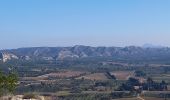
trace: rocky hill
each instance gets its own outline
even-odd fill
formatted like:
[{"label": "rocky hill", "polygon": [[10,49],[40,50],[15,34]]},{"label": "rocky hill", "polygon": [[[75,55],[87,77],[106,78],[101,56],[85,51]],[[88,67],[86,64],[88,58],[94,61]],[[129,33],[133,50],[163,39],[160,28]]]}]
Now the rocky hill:
[{"label": "rocky hill", "polygon": [[2,57],[2,53],[0,58],[3,58],[5,60],[3,61],[9,60],[13,58],[18,59],[24,59],[28,60],[30,59],[37,58],[47,60],[61,59],[72,58],[78,58],[97,57],[103,57],[126,58],[132,58],[137,59],[135,58],[146,59],[159,59],[157,58],[169,59],[170,57],[170,48],[165,47],[163,48],[145,48],[133,46],[123,47],[95,47],[78,45],[77,46],[69,47],[41,47],[23,48],[7,50],[4,50],[0,52],[6,52],[5,57],[3,53],[3,57]]},{"label": "rocky hill", "polygon": [[9,52],[0,52],[0,60],[4,62],[5,62],[12,59],[17,59],[19,58],[15,55]]}]

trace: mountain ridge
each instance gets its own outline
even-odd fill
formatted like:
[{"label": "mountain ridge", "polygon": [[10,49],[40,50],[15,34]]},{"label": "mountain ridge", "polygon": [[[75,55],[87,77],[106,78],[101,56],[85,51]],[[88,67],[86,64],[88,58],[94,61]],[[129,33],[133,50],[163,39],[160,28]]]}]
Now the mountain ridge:
[{"label": "mountain ridge", "polygon": [[[133,58],[151,58],[155,57],[157,58],[159,57],[170,58],[170,48],[166,47],[158,48],[144,48],[136,46],[117,47],[106,47],[102,46],[98,47],[87,46],[79,45],[75,45],[77,46],[63,47],[31,47],[14,49],[2,50],[0,52],[2,53],[4,52],[14,55],[20,59],[29,59],[38,58],[48,60],[58,59],[73,58],[98,57],[116,57]],[[13,57],[9,58],[12,59]]]}]

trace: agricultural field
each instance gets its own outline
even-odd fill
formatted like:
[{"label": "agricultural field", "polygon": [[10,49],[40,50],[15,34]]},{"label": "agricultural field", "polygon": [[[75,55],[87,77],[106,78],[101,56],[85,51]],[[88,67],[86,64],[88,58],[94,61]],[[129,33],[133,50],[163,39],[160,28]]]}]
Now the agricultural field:
[{"label": "agricultural field", "polygon": [[[50,95],[54,95],[54,98],[66,98],[60,100],[64,100],[73,97],[74,99],[83,98],[96,98],[96,96],[100,95],[99,98],[101,95],[101,98],[106,96],[113,100],[143,100],[140,98],[134,97],[129,94],[128,93],[129,97],[122,98],[124,97],[123,95],[120,99],[119,96],[124,94],[115,95],[118,96],[118,99],[113,99],[111,95],[112,92],[119,90],[119,87],[124,83],[125,85],[128,80],[129,82],[129,78],[134,78],[141,81],[146,82],[148,77],[150,76],[155,82],[161,82],[162,80],[166,80],[166,82],[169,82],[170,78],[169,79],[170,74],[169,73],[163,74],[156,74],[158,73],[162,73],[162,67],[160,71],[156,69],[160,68],[156,63],[154,68],[154,64],[146,70],[146,73],[143,71],[146,75],[147,76],[139,76],[141,77],[136,76],[136,70],[138,71],[138,65],[136,65],[137,67],[134,67],[133,66],[131,70],[127,69],[128,64],[124,64],[125,66],[122,65],[116,68],[121,68],[121,70],[112,69],[112,68],[115,64],[115,63],[111,63],[114,65],[112,65],[106,69],[98,68],[91,70],[87,67],[80,68],[82,67],[76,67],[76,69],[73,69],[74,67],[59,69],[54,69],[50,66],[48,70],[46,67],[46,73],[44,74],[38,75],[34,77],[20,77],[20,81],[24,86],[22,90],[27,91],[35,91],[38,93],[43,93],[42,96],[47,94]],[[153,97],[148,96],[150,95],[146,95],[144,96],[140,96],[145,100],[164,100],[161,98]],[[41,72],[39,68],[34,68],[34,70],[32,71]],[[44,98],[46,98],[50,100],[53,96],[44,96]],[[158,72],[151,73],[148,71],[153,71],[151,70],[155,70]],[[141,66],[140,65],[140,70],[146,68]],[[112,79],[113,75],[116,79]],[[169,84],[167,87],[169,91]],[[116,65],[120,64],[116,63]],[[26,76],[30,76],[32,75],[28,75]],[[22,88],[22,86],[18,88]],[[20,89],[17,91],[21,91]],[[149,73],[151,74],[146,74]]]},{"label": "agricultural field", "polygon": [[108,80],[107,75],[106,77],[105,73],[92,73],[94,74],[90,74],[82,76],[76,79],[81,79],[84,78],[82,79],[93,80]]},{"label": "agricultural field", "polygon": [[34,77],[21,77],[20,79],[24,81],[45,81],[50,79],[51,78],[55,79],[55,80],[59,79],[68,78],[73,78],[78,77],[82,75],[86,74],[89,72],[81,71],[74,71],[68,70],[66,71],[60,71],[54,72],[47,74],[42,75]]},{"label": "agricultural field", "polygon": [[134,71],[114,71],[110,73],[112,74],[110,75],[114,75],[115,76],[117,80],[128,80],[130,76],[131,77],[134,77]]},{"label": "agricultural field", "polygon": [[48,78],[52,77],[55,78],[53,77],[58,78],[68,78],[77,77],[87,73],[88,72],[80,71],[74,71],[68,70],[70,71],[65,71],[55,72],[47,74],[40,76],[37,77],[42,78]]},{"label": "agricultural field", "polygon": [[[163,91],[163,89],[161,83],[163,80],[167,87],[166,91],[170,91],[170,73],[169,68],[167,71],[167,66],[163,67],[159,64],[149,64],[145,67],[145,63],[133,63],[129,64],[128,62],[124,61],[123,63],[114,61],[110,63],[100,64],[104,62],[99,60],[95,62],[87,60],[85,64],[84,61],[78,61],[73,63],[73,61],[67,62],[69,61],[63,62],[60,64],[53,64],[49,63],[43,64],[39,63],[34,66],[30,65],[25,65],[25,67],[18,64],[16,68],[19,78],[19,83],[14,94],[18,95],[22,94],[23,95],[27,93],[36,93],[41,96],[45,98],[45,100],[51,100],[51,98],[56,98],[53,100],[67,100],[71,98],[74,100],[80,99],[81,100],[86,100],[87,98],[90,100],[102,100],[103,97],[106,100],[142,100],[135,95],[136,90],[133,89],[136,84],[141,85],[137,82],[145,83],[142,84],[144,91],[147,91],[147,79],[149,76],[152,80],[153,85],[151,88],[153,93],[157,90]],[[160,94],[159,92],[157,95],[150,96],[150,95],[140,96],[146,100],[162,100],[162,98],[156,96]],[[61,67],[61,65],[65,65],[69,67]],[[170,94],[170,93],[162,93],[165,94]],[[132,91],[132,93],[128,92]]]}]

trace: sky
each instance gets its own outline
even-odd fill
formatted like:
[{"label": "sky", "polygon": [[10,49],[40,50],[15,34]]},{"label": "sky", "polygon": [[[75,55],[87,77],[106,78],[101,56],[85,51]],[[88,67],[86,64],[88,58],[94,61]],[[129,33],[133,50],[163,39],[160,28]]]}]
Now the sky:
[{"label": "sky", "polygon": [[170,46],[170,0],[0,0],[0,49],[4,49],[26,47],[35,47],[46,46],[50,47],[63,46],[85,45],[94,46],[122,46],[135,45],[140,46],[147,43],[166,46]]}]

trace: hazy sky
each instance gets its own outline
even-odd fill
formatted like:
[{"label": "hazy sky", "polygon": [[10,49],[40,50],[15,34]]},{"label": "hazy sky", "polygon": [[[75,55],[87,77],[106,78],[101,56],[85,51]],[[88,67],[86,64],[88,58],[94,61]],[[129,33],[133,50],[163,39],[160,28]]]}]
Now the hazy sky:
[{"label": "hazy sky", "polygon": [[137,45],[142,45],[147,43],[170,46],[170,0],[0,0],[0,49],[9,48],[27,47],[38,46],[66,46],[79,45],[104,46],[114,46]]}]

